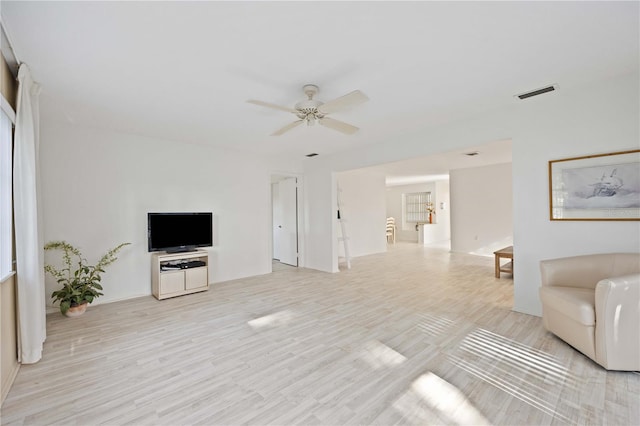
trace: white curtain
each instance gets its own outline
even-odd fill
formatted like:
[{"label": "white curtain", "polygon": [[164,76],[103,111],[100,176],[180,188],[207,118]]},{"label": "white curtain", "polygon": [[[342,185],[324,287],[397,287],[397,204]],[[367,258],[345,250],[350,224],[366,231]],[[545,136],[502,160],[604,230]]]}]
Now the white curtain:
[{"label": "white curtain", "polygon": [[28,66],[21,64],[18,74],[18,92],[14,149],[14,207],[16,250],[16,267],[19,355],[19,360],[24,364],[34,363],[41,359],[44,339],[46,338],[46,306],[43,263],[43,241],[40,210],[38,177],[39,119],[38,97],[41,88],[33,81]]}]

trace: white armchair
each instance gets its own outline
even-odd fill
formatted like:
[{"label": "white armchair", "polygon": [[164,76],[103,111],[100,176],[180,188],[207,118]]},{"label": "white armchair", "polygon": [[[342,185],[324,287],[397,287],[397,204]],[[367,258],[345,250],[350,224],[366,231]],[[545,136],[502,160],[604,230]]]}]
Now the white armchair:
[{"label": "white armchair", "polygon": [[608,370],[640,371],[640,253],[612,253],[587,255],[540,261],[542,283],[540,294],[543,310],[543,321],[545,328]]}]

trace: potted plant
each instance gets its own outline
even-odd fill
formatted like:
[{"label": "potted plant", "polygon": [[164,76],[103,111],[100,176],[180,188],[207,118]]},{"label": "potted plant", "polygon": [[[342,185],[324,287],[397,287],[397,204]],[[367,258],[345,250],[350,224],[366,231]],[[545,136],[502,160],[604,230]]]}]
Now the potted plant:
[{"label": "potted plant", "polygon": [[63,267],[57,268],[50,264],[46,264],[44,268],[46,272],[52,275],[63,288],[52,292],[51,296],[55,302],[60,301],[60,312],[67,316],[79,316],[86,310],[86,306],[96,298],[102,295],[101,276],[104,272],[104,268],[117,260],[116,254],[125,246],[131,243],[123,243],[110,250],[94,265],[89,265],[87,261],[82,255],[79,249],[64,241],[54,241],[46,244],[43,250],[61,250]]}]

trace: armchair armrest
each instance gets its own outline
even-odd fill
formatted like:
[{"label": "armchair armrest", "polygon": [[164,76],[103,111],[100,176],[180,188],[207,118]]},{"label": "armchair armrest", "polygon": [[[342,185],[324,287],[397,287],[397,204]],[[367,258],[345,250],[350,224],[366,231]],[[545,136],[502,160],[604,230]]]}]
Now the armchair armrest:
[{"label": "armchair armrest", "polygon": [[596,361],[608,369],[636,371],[640,370],[640,274],[633,274],[618,277],[603,279],[596,284],[595,295],[596,325],[595,331],[596,353]]}]

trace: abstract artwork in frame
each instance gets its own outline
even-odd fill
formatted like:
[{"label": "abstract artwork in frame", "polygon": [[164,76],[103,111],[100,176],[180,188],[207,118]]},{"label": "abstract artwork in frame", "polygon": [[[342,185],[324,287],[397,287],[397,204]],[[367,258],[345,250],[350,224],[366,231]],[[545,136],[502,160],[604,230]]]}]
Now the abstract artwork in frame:
[{"label": "abstract artwork in frame", "polygon": [[550,220],[636,220],[640,220],[640,150],[627,151],[585,156],[549,161]]}]

